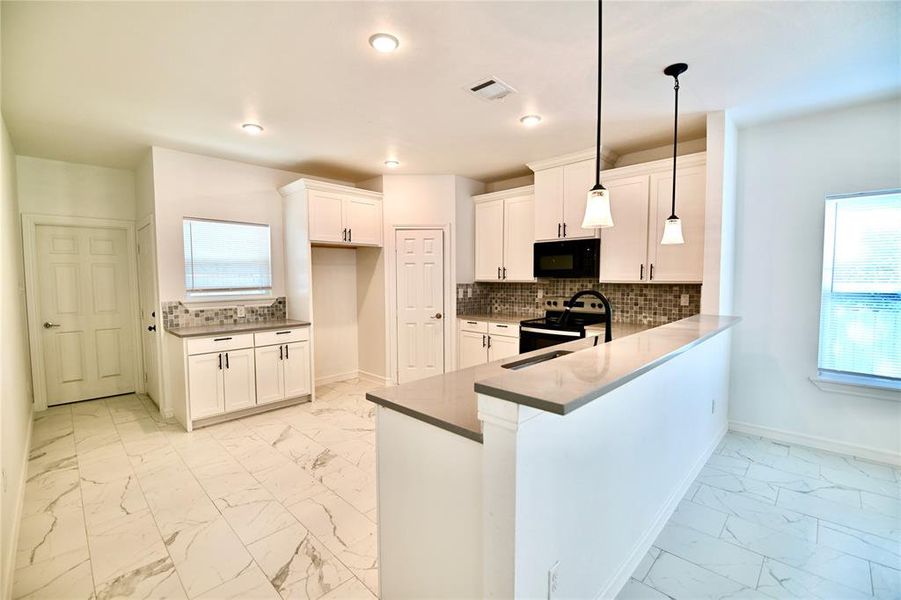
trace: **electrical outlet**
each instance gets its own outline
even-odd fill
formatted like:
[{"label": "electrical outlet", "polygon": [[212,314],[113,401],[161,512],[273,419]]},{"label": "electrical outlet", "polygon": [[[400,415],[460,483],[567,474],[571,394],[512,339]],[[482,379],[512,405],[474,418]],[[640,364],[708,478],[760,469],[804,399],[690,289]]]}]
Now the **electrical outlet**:
[{"label": "electrical outlet", "polygon": [[245,307],[244,305],[238,305],[236,309],[236,316],[239,318],[243,318],[246,316],[246,312]]},{"label": "electrical outlet", "polygon": [[472,298],[472,287],[469,287],[467,291],[467,296],[468,298]]},{"label": "electrical outlet", "polygon": [[681,294],[680,301],[680,306],[688,306],[689,304],[689,294]]},{"label": "electrical outlet", "polygon": [[539,300],[543,298],[544,296],[544,290],[540,288],[537,291],[537,297]]},{"label": "electrical outlet", "polygon": [[556,561],[551,567],[548,572],[548,600],[552,600],[557,597],[557,593],[559,586],[559,561]]},{"label": "electrical outlet", "polygon": [[457,298],[459,299],[463,299],[464,295],[464,290],[462,287],[458,287],[457,292]]}]

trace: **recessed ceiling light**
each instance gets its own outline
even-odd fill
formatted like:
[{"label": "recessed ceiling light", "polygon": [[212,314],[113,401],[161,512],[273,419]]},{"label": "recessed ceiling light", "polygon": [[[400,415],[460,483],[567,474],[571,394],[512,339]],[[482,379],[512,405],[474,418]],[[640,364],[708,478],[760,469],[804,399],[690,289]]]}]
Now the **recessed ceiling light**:
[{"label": "recessed ceiling light", "polygon": [[391,159],[384,161],[385,166],[389,168],[395,168],[399,166],[400,165],[399,161]]},{"label": "recessed ceiling light", "polygon": [[387,53],[395,51],[399,45],[399,41],[395,36],[385,33],[376,33],[369,38],[369,44],[376,50],[380,52]]},{"label": "recessed ceiling light", "polygon": [[520,118],[520,122],[527,127],[532,127],[538,125],[542,121],[542,117],[539,115],[532,114],[530,115],[526,115]]},{"label": "recessed ceiling light", "polygon": [[264,128],[260,125],[255,123],[245,123],[240,127],[247,133],[251,135],[257,135],[263,132]]}]

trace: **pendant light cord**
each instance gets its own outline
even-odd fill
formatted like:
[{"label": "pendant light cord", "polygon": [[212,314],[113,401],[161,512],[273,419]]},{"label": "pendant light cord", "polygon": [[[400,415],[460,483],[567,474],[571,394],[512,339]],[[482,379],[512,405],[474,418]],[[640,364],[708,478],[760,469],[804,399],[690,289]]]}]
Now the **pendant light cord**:
[{"label": "pendant light cord", "polygon": [[601,140],[601,114],[602,92],[602,43],[603,21],[603,0],[599,0],[598,7],[598,78],[597,101],[596,143],[595,187],[600,187],[600,182],[599,178],[600,168]]},{"label": "pendant light cord", "polygon": [[678,75],[674,75],[674,83],[675,100],[674,123],[673,150],[673,168],[672,191],[672,197],[671,218],[676,218],[675,208],[676,198],[676,171],[677,149],[678,121],[678,108],[679,84]]}]

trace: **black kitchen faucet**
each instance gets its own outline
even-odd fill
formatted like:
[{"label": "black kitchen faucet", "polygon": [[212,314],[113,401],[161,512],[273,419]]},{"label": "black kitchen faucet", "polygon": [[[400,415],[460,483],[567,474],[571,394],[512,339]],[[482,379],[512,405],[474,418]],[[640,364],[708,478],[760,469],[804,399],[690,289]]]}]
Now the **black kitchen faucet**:
[{"label": "black kitchen faucet", "polygon": [[567,324],[571,310],[575,305],[576,301],[583,296],[592,296],[600,300],[605,310],[606,317],[605,322],[605,343],[612,341],[612,310],[608,299],[602,294],[595,290],[588,289],[580,291],[573,295],[565,307],[558,321],[561,326]]}]

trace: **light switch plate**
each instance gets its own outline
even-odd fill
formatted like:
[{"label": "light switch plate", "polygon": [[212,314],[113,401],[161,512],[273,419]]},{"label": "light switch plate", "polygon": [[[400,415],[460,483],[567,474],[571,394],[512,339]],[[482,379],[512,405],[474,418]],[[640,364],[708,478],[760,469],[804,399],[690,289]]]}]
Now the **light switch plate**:
[{"label": "light switch plate", "polygon": [[243,318],[247,315],[246,314],[245,306],[239,304],[236,308],[236,316],[239,318]]}]

